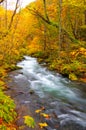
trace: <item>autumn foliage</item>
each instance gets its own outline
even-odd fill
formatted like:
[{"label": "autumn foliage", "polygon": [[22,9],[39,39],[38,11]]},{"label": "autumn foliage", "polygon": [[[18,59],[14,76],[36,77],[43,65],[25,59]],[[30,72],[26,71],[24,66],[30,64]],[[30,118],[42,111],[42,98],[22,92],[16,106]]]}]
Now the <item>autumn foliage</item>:
[{"label": "autumn foliage", "polygon": [[[83,0],[63,0],[62,2],[59,0],[37,0],[28,5],[24,9],[20,9],[18,12],[5,9],[2,4],[5,1],[0,1],[1,6],[0,7],[0,76],[1,80],[2,80],[7,76],[8,71],[16,69],[16,63],[23,58],[24,55],[31,55],[39,58],[39,61],[43,61],[47,63],[50,70],[55,70],[65,76],[66,76],[72,80],[78,80],[86,82],[86,2]],[[11,116],[7,117],[6,113],[5,112],[5,117],[2,115],[0,115],[0,128],[2,127],[1,124],[3,124],[3,130],[5,126],[8,119],[9,122],[13,120]],[[5,105],[7,101],[11,98],[6,96],[6,100],[1,99],[1,94],[0,96],[0,103],[1,105]],[[8,107],[4,108],[8,115],[14,108],[14,105],[10,104],[10,109],[8,112]],[[2,99],[5,96],[2,91],[2,81],[1,82],[0,80],[0,92],[2,95]],[[44,116],[49,116],[42,113],[41,115]],[[9,124],[10,125],[6,127],[14,127]],[[43,124],[38,124],[42,127]],[[43,125],[47,126],[47,123]],[[25,122],[27,123],[27,119]],[[1,107],[0,110],[1,112]],[[25,118],[26,119],[29,117]]]}]

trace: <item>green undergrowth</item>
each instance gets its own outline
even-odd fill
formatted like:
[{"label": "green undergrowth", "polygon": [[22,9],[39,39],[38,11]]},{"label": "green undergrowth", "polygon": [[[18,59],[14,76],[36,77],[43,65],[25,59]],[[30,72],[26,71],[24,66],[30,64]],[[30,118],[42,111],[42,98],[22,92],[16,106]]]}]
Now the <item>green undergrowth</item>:
[{"label": "green undergrowth", "polygon": [[15,125],[14,127],[14,122],[17,116],[16,112],[15,111],[15,105],[14,101],[9,97],[11,96],[7,96],[4,92],[4,91],[6,87],[6,85],[4,81],[2,80],[0,80],[0,130],[16,130]]},{"label": "green undergrowth", "polygon": [[22,61],[20,60],[24,58],[22,56],[18,56],[18,58],[13,60],[14,61],[6,62],[5,61],[7,59],[4,59],[4,62],[3,61],[0,67],[0,130],[16,130],[15,120],[17,119],[17,114],[15,110],[16,106],[13,99],[11,99],[11,97],[6,95],[5,92],[8,88],[9,87],[5,84],[4,79],[8,77],[8,72],[13,71],[21,68],[19,67],[17,67],[16,64],[18,61]]},{"label": "green undergrowth", "polygon": [[58,60],[52,60],[52,62],[48,60],[49,62],[49,69],[51,70],[55,70],[65,76],[72,80],[80,80],[80,78],[84,78],[85,76],[86,68],[86,64],[83,63],[79,61],[75,60],[69,63],[65,62],[62,58],[62,60],[60,59],[56,59]]},{"label": "green undergrowth", "polygon": [[22,60],[23,58],[23,54],[19,55],[17,59],[13,59],[12,61],[7,61],[5,62],[6,59],[4,59],[4,63],[3,61],[0,67],[0,130],[17,130],[18,128],[18,126],[16,126],[15,122],[17,119],[17,114],[15,110],[16,106],[13,99],[9,96],[5,95],[7,94],[5,93],[8,88],[8,87],[4,81],[8,76],[8,73],[15,70],[20,69],[22,68],[17,66],[16,67],[16,63]]},{"label": "green undergrowth", "polygon": [[85,79],[86,75],[86,49],[82,47],[83,48],[80,48],[76,50],[69,52],[69,55],[67,52],[63,51],[59,52],[61,53],[60,57],[59,57],[57,52],[55,50],[51,52],[52,51],[44,52],[36,52],[30,55],[37,57],[39,62],[46,62],[46,66],[51,70],[54,70],[59,73],[67,77],[72,80],[77,80],[81,81],[86,82],[86,77]]}]

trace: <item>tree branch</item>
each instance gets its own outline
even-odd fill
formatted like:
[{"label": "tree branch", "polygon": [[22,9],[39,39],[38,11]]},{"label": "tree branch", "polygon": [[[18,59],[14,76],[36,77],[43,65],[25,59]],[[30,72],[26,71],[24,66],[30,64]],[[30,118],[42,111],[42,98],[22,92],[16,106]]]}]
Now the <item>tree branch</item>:
[{"label": "tree branch", "polygon": [[[51,20],[44,17],[44,16],[35,9],[26,8],[32,13],[30,14],[32,14],[36,16],[37,17],[41,18],[41,20],[42,20],[48,24],[57,28],[59,28],[59,24],[55,22],[51,21],[49,21]],[[78,42],[77,38],[76,40],[75,37],[70,34],[65,28],[63,28],[61,29],[64,34],[73,42],[78,43]]]}]

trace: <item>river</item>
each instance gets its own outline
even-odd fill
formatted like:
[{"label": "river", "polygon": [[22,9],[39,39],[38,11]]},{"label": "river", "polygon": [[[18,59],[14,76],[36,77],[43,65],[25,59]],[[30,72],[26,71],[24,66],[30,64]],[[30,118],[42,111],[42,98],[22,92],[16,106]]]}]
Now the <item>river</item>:
[{"label": "river", "polygon": [[[45,129],[50,130],[86,130],[86,84],[74,82],[69,80],[70,79],[65,78],[56,72],[50,71],[45,67],[43,65],[38,63],[36,58],[28,57],[30,56],[25,56],[23,61],[20,62],[16,65],[23,68],[21,69],[20,69],[18,74],[14,76],[16,84],[17,83],[18,83],[20,79],[23,80],[25,80],[27,83],[27,88],[25,91],[26,93],[28,89],[28,85],[30,87],[31,91],[35,92],[41,100],[45,99],[44,100],[45,107],[48,109],[45,109],[45,113],[53,115],[52,116],[52,118],[50,120],[46,119],[45,120],[48,124],[50,126]],[[23,101],[27,103],[29,102],[27,101]],[[23,88],[24,90],[24,85]],[[59,125],[59,129],[58,127]]]}]

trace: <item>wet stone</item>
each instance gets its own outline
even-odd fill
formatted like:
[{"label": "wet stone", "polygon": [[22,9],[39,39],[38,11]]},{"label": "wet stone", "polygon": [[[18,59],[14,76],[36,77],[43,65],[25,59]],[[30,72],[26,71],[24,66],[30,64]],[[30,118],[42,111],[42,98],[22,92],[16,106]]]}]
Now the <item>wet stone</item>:
[{"label": "wet stone", "polygon": [[44,129],[49,130],[57,130],[50,127],[47,127]]},{"label": "wet stone", "polygon": [[61,126],[61,130],[86,130],[86,127],[82,127],[81,125],[74,123],[76,122],[70,121],[72,122],[67,122],[67,123]]},{"label": "wet stone", "polygon": [[57,120],[53,118],[46,120],[47,123],[50,128],[55,129],[59,128],[60,123],[59,120]]}]

